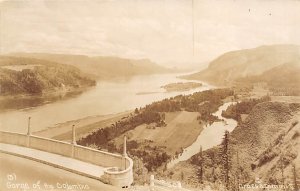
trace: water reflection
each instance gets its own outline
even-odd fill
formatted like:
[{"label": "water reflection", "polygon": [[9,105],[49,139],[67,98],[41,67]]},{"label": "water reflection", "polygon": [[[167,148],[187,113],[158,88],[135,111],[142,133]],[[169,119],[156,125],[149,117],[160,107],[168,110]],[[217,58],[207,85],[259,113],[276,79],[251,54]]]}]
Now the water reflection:
[{"label": "water reflection", "polygon": [[28,109],[46,104],[48,104],[56,101],[65,100],[71,98],[73,98],[82,94],[83,90],[79,91],[67,92],[62,92],[58,94],[54,95],[40,96],[35,96],[15,97],[7,97],[1,100],[0,101],[0,112],[4,112],[10,110]]}]

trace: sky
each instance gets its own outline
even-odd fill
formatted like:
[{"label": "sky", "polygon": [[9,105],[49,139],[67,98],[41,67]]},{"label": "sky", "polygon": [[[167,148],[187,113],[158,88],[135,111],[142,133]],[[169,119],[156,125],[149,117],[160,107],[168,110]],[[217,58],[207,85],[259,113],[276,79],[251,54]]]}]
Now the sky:
[{"label": "sky", "polygon": [[175,67],[197,63],[205,63],[228,51],[251,48],[263,45],[280,44],[300,44],[300,0],[88,0],[8,0],[10,1],[0,0],[0,55],[15,52],[39,52],[109,56],[115,56],[138,59],[147,58],[161,64]]}]

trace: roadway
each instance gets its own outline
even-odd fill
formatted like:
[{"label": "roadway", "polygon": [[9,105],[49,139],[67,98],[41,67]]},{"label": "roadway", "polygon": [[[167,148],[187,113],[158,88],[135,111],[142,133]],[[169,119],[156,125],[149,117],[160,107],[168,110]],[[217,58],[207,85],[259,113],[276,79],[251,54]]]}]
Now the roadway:
[{"label": "roadway", "polygon": [[0,190],[66,190],[85,190],[108,191],[124,191],[124,189],[120,189],[103,183],[97,180],[89,178],[79,175],[60,169],[51,166],[27,159],[4,153],[0,152],[0,179],[1,177],[0,185],[1,183]]}]

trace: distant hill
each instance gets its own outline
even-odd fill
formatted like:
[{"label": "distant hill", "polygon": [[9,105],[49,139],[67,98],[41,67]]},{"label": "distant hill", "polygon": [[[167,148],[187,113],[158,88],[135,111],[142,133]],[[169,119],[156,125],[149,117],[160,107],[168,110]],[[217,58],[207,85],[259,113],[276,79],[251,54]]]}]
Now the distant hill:
[{"label": "distant hill", "polygon": [[260,83],[265,83],[268,87],[273,93],[273,95],[300,95],[300,63],[294,62],[292,63],[286,63],[275,67],[269,70],[265,71],[261,74],[260,75],[256,75],[239,78],[235,81],[239,84],[248,83],[246,84],[253,83],[251,84]]},{"label": "distant hill", "polygon": [[[238,79],[243,78],[254,76],[258,76],[262,74],[267,71],[270,73],[264,73],[268,75],[265,80],[269,81],[275,79],[277,80],[282,79],[286,81],[283,77],[278,77],[289,74],[293,70],[280,70],[287,66],[283,64],[291,63],[298,66],[300,65],[300,46],[292,45],[273,45],[271,46],[262,46],[257,48],[251,49],[241,50],[229,52],[224,54],[212,61],[206,69],[202,71],[185,77],[185,78],[192,79],[207,81],[214,84],[223,85],[227,85]],[[268,71],[278,66],[283,66],[280,68],[275,69],[272,71]],[[293,78],[290,80],[298,80],[298,78]],[[284,77],[291,77],[289,75]]]},{"label": "distant hill", "polygon": [[140,75],[162,73],[167,73],[172,72],[175,70],[165,68],[156,64],[151,61],[147,59],[133,60],[135,59],[127,59],[115,57],[101,57],[103,56],[92,57],[81,55],[52,54],[40,53],[15,53],[14,56],[20,56],[25,57],[36,58],[56,62],[70,65],[74,66],[78,68],[83,72],[90,75],[95,78],[104,80],[108,80],[118,78],[130,77],[136,75]]},{"label": "distant hill", "polygon": [[47,61],[39,59],[29,58],[16,57],[4,56],[0,56],[0,95],[7,95],[30,94],[41,94],[49,92],[55,92],[59,90],[64,91],[68,91],[84,87],[92,86],[96,84],[94,80],[85,75],[77,68],[73,66]]},{"label": "distant hill", "polygon": [[249,76],[237,79],[238,82],[250,82],[254,83],[259,82],[265,82],[273,86],[280,85],[288,84],[299,85],[300,83],[300,63],[293,62],[295,63],[286,63],[275,67],[269,70],[263,72],[262,74],[258,75]]}]

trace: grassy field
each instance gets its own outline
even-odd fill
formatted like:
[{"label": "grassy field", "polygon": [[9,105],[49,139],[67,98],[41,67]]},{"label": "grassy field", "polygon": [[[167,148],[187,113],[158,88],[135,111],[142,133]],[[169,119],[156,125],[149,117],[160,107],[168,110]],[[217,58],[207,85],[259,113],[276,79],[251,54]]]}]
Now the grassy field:
[{"label": "grassy field", "polygon": [[128,136],[128,140],[134,140],[139,142],[145,140],[149,140],[153,141],[153,144],[157,146],[166,146],[166,150],[168,154],[174,154],[177,150],[178,152],[182,149],[192,144],[196,139],[202,130],[201,126],[197,120],[198,112],[191,112],[181,111],[179,112],[166,113],[165,121],[167,125],[164,127],[156,127],[149,125],[144,124],[137,127],[133,130],[128,131],[115,139],[114,142],[118,145],[122,144],[123,136],[126,135]]}]

